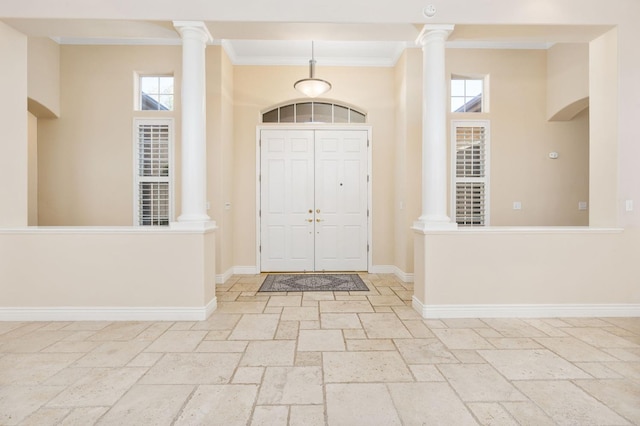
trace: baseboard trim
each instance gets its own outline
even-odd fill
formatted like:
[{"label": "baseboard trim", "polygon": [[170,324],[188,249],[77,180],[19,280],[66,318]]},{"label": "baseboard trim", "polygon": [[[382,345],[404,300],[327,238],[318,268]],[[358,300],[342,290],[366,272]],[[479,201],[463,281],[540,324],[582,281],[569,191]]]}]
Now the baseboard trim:
[{"label": "baseboard trim", "polygon": [[640,317],[640,304],[497,304],[475,305],[424,305],[413,295],[412,302],[412,307],[426,319],[455,318],[550,318],[573,317]]},{"label": "baseboard trim", "polygon": [[395,265],[374,265],[369,269],[369,273],[376,274],[392,274],[402,281],[408,283],[413,282],[413,277],[414,277],[412,273],[407,273],[403,271]]},{"label": "baseboard trim", "polygon": [[216,284],[223,284],[234,275],[254,275],[259,274],[257,267],[253,266],[235,266],[230,268],[222,274],[216,275]]},{"label": "baseboard trim", "polygon": [[406,283],[413,283],[414,281],[414,274],[412,273],[408,273],[403,271],[399,268],[398,267],[394,267],[395,269],[394,273],[397,278]]},{"label": "baseboard trim", "polygon": [[374,265],[369,268],[368,272],[374,274],[392,274],[395,272],[395,268],[397,268],[393,265]]},{"label": "baseboard trim", "polygon": [[217,307],[217,298],[214,297],[206,306],[202,307],[98,307],[50,307],[0,308],[0,321],[201,321],[206,320]]},{"label": "baseboard trim", "polygon": [[234,266],[233,269],[233,274],[236,275],[255,275],[260,273],[258,270],[257,266]]},{"label": "baseboard trim", "polygon": [[231,268],[230,268],[222,274],[220,274],[216,275],[216,281],[215,279],[216,284],[223,284],[233,275],[234,271],[233,267]]},{"label": "baseboard trim", "polygon": [[205,317],[200,320],[206,320],[217,308],[217,297],[214,296],[205,307]]}]

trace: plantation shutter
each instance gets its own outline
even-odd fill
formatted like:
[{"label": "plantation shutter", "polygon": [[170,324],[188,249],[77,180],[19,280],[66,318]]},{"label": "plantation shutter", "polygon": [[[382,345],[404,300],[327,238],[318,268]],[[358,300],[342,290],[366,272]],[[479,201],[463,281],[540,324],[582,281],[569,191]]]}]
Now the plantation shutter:
[{"label": "plantation shutter", "polygon": [[455,148],[455,195],[455,219],[459,226],[487,226],[489,217],[488,200],[488,123],[484,121],[472,122],[454,122]]},{"label": "plantation shutter", "polygon": [[137,224],[143,226],[168,226],[171,219],[171,181],[173,172],[171,168],[171,160],[173,132],[171,120],[141,120],[136,120],[135,132],[136,144],[135,155],[136,163],[134,197],[135,210],[134,214]]}]

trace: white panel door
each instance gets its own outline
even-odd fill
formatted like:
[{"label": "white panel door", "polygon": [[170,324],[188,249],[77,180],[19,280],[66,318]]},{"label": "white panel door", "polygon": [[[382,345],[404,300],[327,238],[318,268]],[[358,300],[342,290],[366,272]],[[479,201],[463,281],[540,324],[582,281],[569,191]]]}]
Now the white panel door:
[{"label": "white panel door", "polygon": [[367,175],[368,171],[367,130],[262,130],[260,154],[261,162],[260,203],[260,220],[261,270],[290,272],[311,271],[367,271],[368,215],[368,194]]},{"label": "white panel door", "polygon": [[313,219],[314,197],[314,130],[262,130],[261,138],[261,269],[267,271],[314,271],[314,223]]},{"label": "white panel door", "polygon": [[315,132],[315,168],[316,172],[315,193],[315,270],[320,271],[362,271],[367,269],[368,218],[367,214],[368,200],[367,176],[368,172],[367,131],[355,131],[320,130]]}]

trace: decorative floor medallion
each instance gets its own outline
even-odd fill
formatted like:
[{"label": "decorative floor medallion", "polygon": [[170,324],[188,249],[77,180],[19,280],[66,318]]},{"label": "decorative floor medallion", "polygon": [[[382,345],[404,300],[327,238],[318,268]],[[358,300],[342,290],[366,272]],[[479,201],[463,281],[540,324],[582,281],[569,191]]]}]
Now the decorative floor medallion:
[{"label": "decorative floor medallion", "polygon": [[261,292],[287,292],[310,291],[369,291],[368,287],[357,274],[269,274],[258,291]]}]

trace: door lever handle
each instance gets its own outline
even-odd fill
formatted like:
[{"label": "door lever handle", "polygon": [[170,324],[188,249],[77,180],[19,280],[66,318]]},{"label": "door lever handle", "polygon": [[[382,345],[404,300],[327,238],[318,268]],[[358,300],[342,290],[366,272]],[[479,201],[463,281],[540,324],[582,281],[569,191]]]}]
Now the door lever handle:
[{"label": "door lever handle", "polygon": [[307,222],[313,222],[313,219],[306,219]]},{"label": "door lever handle", "polygon": [[321,222],[325,220],[320,219],[316,219],[316,222]]}]

